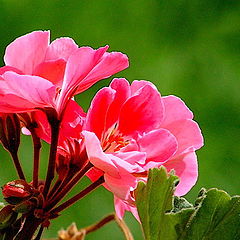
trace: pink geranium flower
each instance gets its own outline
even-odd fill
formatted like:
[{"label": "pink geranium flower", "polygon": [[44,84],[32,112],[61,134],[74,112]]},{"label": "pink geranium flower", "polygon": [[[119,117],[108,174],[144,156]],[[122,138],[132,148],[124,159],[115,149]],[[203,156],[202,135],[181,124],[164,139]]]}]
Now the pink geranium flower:
[{"label": "pink geranium flower", "polygon": [[89,47],[78,47],[72,39],[68,38],[61,38],[57,39],[50,44],[49,39],[50,35],[49,31],[36,31],[18,38],[7,47],[4,59],[7,66],[0,68],[0,112],[22,112],[31,111],[41,108],[53,108],[61,115],[72,96],[85,90],[100,80],[108,77],[128,67],[128,59],[126,55],[117,52],[107,53],[108,46],[95,50]]},{"label": "pink geranium flower", "polygon": [[137,217],[137,213],[132,192],[136,187],[138,181],[146,179],[148,169],[163,165],[169,170],[174,169],[180,178],[180,182],[175,193],[177,195],[183,195],[187,193],[196,182],[198,174],[195,150],[200,148],[203,144],[202,136],[197,123],[192,120],[193,114],[180,99],[174,96],[161,97],[155,86],[149,82],[145,81],[134,81],[131,86],[125,79],[114,79],[110,86],[102,89],[95,96],[87,113],[86,118],[81,124],[82,132],[81,143],[85,146],[88,160],[95,166],[87,173],[91,180],[94,181],[103,175],[105,180],[104,186],[109,190],[113,192],[115,196],[115,205],[116,211],[119,217],[123,216],[125,210],[130,211]]}]

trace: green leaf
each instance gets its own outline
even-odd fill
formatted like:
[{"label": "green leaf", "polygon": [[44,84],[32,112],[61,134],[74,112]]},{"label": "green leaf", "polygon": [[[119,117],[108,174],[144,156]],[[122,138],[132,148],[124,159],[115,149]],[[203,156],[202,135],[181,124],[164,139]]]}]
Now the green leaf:
[{"label": "green leaf", "polygon": [[231,197],[225,192],[221,190],[215,189],[209,189],[204,195],[201,202],[196,209],[193,216],[191,216],[184,231],[179,232],[179,239],[186,240],[194,239],[215,240],[240,240],[240,196]]},{"label": "green leaf", "polygon": [[146,240],[220,240],[240,240],[240,196],[231,197],[225,192],[221,190],[215,189],[206,190],[202,189],[199,194],[194,206],[187,201],[186,199],[172,196],[176,182],[177,177],[172,174],[168,174],[164,168],[150,170],[147,183],[141,182],[135,192],[136,196],[136,203]]},{"label": "green leaf", "polygon": [[144,233],[146,240],[157,240],[161,234],[162,227],[158,227],[164,223],[165,216],[165,212],[172,209],[173,196],[174,186],[175,188],[175,183],[178,178],[172,174],[168,175],[165,169],[161,167],[160,169],[152,169],[149,171],[148,180],[147,184],[140,182],[135,192],[136,198],[136,203],[143,228]]}]

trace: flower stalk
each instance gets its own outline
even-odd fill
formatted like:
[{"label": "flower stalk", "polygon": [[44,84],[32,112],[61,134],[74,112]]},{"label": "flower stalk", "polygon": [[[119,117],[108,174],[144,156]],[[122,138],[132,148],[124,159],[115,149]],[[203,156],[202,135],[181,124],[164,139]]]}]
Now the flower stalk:
[{"label": "flower stalk", "polygon": [[36,188],[38,187],[38,183],[39,167],[40,157],[41,143],[40,139],[36,134],[34,129],[30,130],[32,137],[34,149],[34,155],[33,172],[33,187]]},{"label": "flower stalk", "polygon": [[14,165],[20,179],[24,180],[26,179],[21,165],[19,160],[17,152],[10,152],[10,154],[12,158]]},{"label": "flower stalk", "polygon": [[47,197],[48,192],[51,185],[52,180],[54,179],[54,175],[56,162],[56,158],[58,141],[59,134],[60,122],[57,118],[53,117],[50,118],[49,122],[51,126],[51,144],[49,157],[47,174],[46,179],[46,180],[43,191],[43,196],[46,197]]},{"label": "flower stalk", "polygon": [[119,228],[120,228],[124,235],[126,240],[134,240],[133,236],[132,236],[131,232],[124,221],[117,217],[118,216],[114,213],[108,215],[98,222],[94,224],[84,228],[79,231],[85,232],[84,233],[86,236],[87,234],[95,231],[102,227],[108,223],[112,221],[115,221],[117,224]]},{"label": "flower stalk", "polygon": [[80,180],[93,166],[89,161],[76,175],[61,191],[57,192],[56,191],[57,195],[56,196],[49,200],[50,201],[47,205],[46,209],[48,211],[64,198],[65,195],[77,184]]},{"label": "flower stalk", "polygon": [[102,184],[104,183],[104,178],[103,176],[98,179],[98,180],[94,182],[86,188],[76,195],[52,210],[50,213],[52,215],[58,214],[60,212],[71,206],[73,204],[88,194],[94,190]]}]

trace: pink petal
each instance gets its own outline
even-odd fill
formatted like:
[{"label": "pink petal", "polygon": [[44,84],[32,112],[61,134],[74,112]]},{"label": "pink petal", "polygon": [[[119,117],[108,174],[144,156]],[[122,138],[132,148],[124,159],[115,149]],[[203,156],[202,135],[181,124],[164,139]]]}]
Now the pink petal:
[{"label": "pink petal", "polygon": [[110,87],[116,91],[114,98],[114,99],[109,107],[107,115],[106,123],[106,127],[108,128],[112,127],[112,125],[118,121],[119,116],[121,109],[121,108],[124,103],[128,98],[130,95],[130,87],[129,83],[126,79],[122,78],[118,79],[115,79],[111,82]]},{"label": "pink petal", "polygon": [[143,153],[139,153],[135,152],[133,153],[126,153],[108,154],[108,155],[111,159],[111,160],[118,169],[119,173],[123,175],[135,172],[139,170],[139,169],[142,170],[135,162],[139,161],[140,162],[144,160],[145,160],[145,154]]},{"label": "pink petal", "polygon": [[31,33],[30,33],[18,38],[9,45],[8,46],[5,53],[4,60],[6,64],[7,65],[18,69],[24,73],[25,74],[32,74],[36,66],[42,62],[44,60],[46,52],[49,42],[49,35],[50,35],[49,31],[36,31]]},{"label": "pink petal", "polygon": [[13,72],[7,72],[2,75],[2,79],[0,79],[0,102],[2,103],[0,107],[0,111],[12,112],[20,112],[29,110],[33,110],[34,108],[49,107],[53,107],[53,99],[55,95],[55,86],[50,82],[42,78],[34,76],[23,75],[19,75]]},{"label": "pink petal", "polygon": [[69,97],[72,97],[73,93],[77,94],[76,93],[75,91],[82,81],[94,67],[100,60],[103,55],[107,50],[107,45],[106,47],[95,50],[89,47],[82,47],[76,50],[69,58],[66,65],[65,74],[62,87],[62,90],[60,94],[58,106],[58,111],[61,112],[65,107],[66,102]]},{"label": "pink petal", "polygon": [[43,111],[39,110],[37,111],[32,112],[32,117],[37,123],[36,133],[38,137],[48,143],[52,142],[51,141],[51,129],[47,118],[45,113]]},{"label": "pink petal", "polygon": [[170,132],[164,129],[157,129],[159,130],[154,130],[143,135],[138,141],[140,147],[140,151],[145,152],[146,152],[147,156],[147,162],[155,162],[159,163],[160,162],[164,162],[174,155],[177,150],[177,146],[178,146],[176,139]]},{"label": "pink petal", "polygon": [[[114,154],[116,156],[121,159],[125,162],[129,163],[133,165],[137,164],[144,164],[146,160],[146,154],[145,152],[135,151],[132,151],[128,152],[118,152]],[[136,166],[135,171],[139,171],[143,169],[136,169],[136,168],[140,166],[137,165]]]},{"label": "pink petal", "polygon": [[78,49],[78,45],[75,43],[73,39],[65,37],[61,38],[59,38],[55,40],[48,46],[45,59],[46,61],[53,60],[64,59],[66,62],[72,53]]},{"label": "pink petal", "polygon": [[93,165],[103,171],[116,178],[119,178],[119,172],[117,168],[113,163],[109,157],[103,152],[99,141],[95,134],[87,131],[83,131],[82,134],[84,136],[86,149],[89,160]]},{"label": "pink petal", "polygon": [[116,178],[108,174],[104,174],[105,184],[106,185],[105,187],[112,192],[113,192],[114,195],[122,199],[126,199],[128,196],[131,189],[135,188],[137,183],[136,178],[131,175],[131,174],[126,172],[125,174],[120,176],[120,178]]},{"label": "pink petal", "polygon": [[129,66],[128,59],[126,55],[119,52],[110,52],[112,53],[105,52],[100,61],[89,73],[81,83],[78,89],[78,93],[82,92],[87,89],[98,81],[109,77],[116,73],[121,71],[125,69]]},{"label": "pink petal", "polygon": [[89,131],[94,132],[99,139],[101,139],[103,131],[106,130],[106,120],[108,109],[114,98],[115,92],[116,91],[110,88],[102,88],[96,95],[92,101],[91,105],[88,111],[86,119],[86,124],[85,129]]},{"label": "pink petal", "polygon": [[158,91],[155,85],[151,82],[144,80],[134,80],[131,85],[131,91],[132,95],[136,94],[139,90],[147,85],[151,87],[157,91]]},{"label": "pink petal", "polygon": [[103,174],[104,176],[104,172],[97,168],[93,167],[93,168],[89,170],[86,174],[89,179],[93,182],[94,182],[99,179]]},{"label": "pink petal", "polygon": [[163,164],[167,169],[169,171],[173,169],[175,170],[175,174],[180,177],[180,182],[177,186],[175,193],[175,195],[180,196],[185,195],[195,184],[197,180],[198,176],[198,170],[197,157],[194,151],[193,151],[186,153],[179,156]]},{"label": "pink petal", "polygon": [[86,115],[82,108],[78,105],[78,103],[73,100],[71,100],[67,106],[65,111],[63,117],[61,124],[61,131],[60,138],[61,138],[65,139],[70,137],[79,139],[81,138],[81,134],[85,120],[85,117]]},{"label": "pink petal", "polygon": [[[0,111],[6,113],[19,113],[33,110],[35,106],[36,105],[34,105],[28,101],[17,96],[9,94],[10,95],[4,96],[0,94]],[[16,106],[16,102],[18,103]],[[0,84],[1,86],[1,82]]]},{"label": "pink petal", "polygon": [[163,123],[161,125],[162,127],[171,123],[178,120],[191,119],[193,118],[193,114],[181,99],[175,96],[166,96],[168,97],[163,97],[162,99],[165,109],[165,114]]},{"label": "pink petal", "polygon": [[197,123],[192,120],[187,119],[189,120],[181,120],[173,122],[165,127],[167,129],[176,137],[178,144],[178,150],[176,154],[179,154],[189,149],[190,148],[194,148],[195,150],[201,148],[203,145],[203,139],[200,128],[199,127]]},{"label": "pink petal", "polygon": [[34,69],[33,75],[39,76],[46,79],[50,81],[54,84],[60,86],[62,85],[66,64],[66,62],[62,59],[58,59],[60,60],[44,62],[38,65],[35,70]]},{"label": "pink petal", "polygon": [[132,213],[136,219],[140,222],[140,220],[137,209],[136,207],[131,205],[124,201],[116,197],[114,197],[114,201],[115,209],[117,216],[121,219],[123,219],[125,212],[125,211],[129,211],[132,212]]},{"label": "pink petal", "polygon": [[95,50],[89,47],[82,47],[76,50],[69,58],[67,62],[63,88],[66,89],[73,88],[77,87],[80,83],[88,74],[98,63],[103,55],[107,50],[108,46]]},{"label": "pink petal", "polygon": [[125,135],[135,135],[138,133],[142,133],[159,127],[162,120],[164,111],[160,96],[157,90],[149,85],[145,85],[144,87],[137,91],[135,95],[128,99],[122,107],[119,119],[119,130]]},{"label": "pink petal", "polygon": [[23,74],[21,71],[13,67],[9,66],[4,66],[0,68],[0,75],[3,75],[5,72],[10,71],[20,74]]}]

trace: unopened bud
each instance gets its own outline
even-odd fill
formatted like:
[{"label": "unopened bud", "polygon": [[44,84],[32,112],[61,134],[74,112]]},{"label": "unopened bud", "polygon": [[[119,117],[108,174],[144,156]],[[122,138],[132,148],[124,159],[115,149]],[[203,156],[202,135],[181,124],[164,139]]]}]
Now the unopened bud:
[{"label": "unopened bud", "polygon": [[5,114],[1,113],[0,116],[0,140],[5,148],[10,152],[13,153],[13,152],[17,152],[20,142],[20,130],[21,132],[20,122],[18,116],[15,114]]},{"label": "unopened bud", "polygon": [[33,192],[33,188],[27,182],[23,180],[16,180],[5,184],[2,188],[2,193],[6,201],[11,204],[17,204],[23,201],[32,196]]},{"label": "unopened bud", "polygon": [[0,229],[3,229],[7,227],[13,223],[17,218],[17,213],[13,211],[13,206],[9,205],[8,205],[4,207],[3,207],[0,212]]}]

